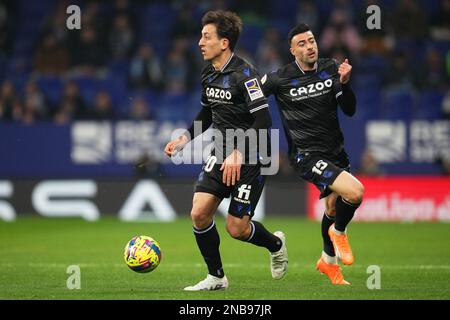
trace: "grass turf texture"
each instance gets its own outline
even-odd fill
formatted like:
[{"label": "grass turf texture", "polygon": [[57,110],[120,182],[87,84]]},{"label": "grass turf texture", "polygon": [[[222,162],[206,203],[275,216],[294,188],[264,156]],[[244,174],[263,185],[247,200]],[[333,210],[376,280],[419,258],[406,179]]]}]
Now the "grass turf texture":
[{"label": "grass turf texture", "polygon": [[[224,229],[224,221],[221,217],[216,219],[221,239],[221,250],[224,269],[230,282],[229,290],[212,292],[184,292],[182,288],[202,280],[208,272],[196,245],[189,219],[180,219],[173,223],[125,223],[112,218],[104,218],[97,222],[88,222],[77,219],[50,219],[29,217],[10,223],[0,222],[0,299],[239,299],[284,299],[450,299],[450,225],[433,223],[403,224],[371,223],[352,223],[349,228],[349,235],[355,257],[355,265],[343,267],[345,277],[352,285],[348,287],[331,285],[327,277],[315,270],[315,264],[321,253],[322,245],[319,223],[295,218],[266,219],[264,223],[270,231],[282,230],[286,233],[289,257],[289,271],[283,280],[273,280],[270,275],[269,256],[265,249],[231,239]],[[162,262],[156,270],[147,274],[138,274],[128,269],[123,260],[123,250],[127,241],[135,235],[149,235],[160,243],[162,250]],[[69,276],[66,272],[68,265],[79,265],[81,272],[81,290],[67,290],[66,283]],[[381,290],[368,290],[367,285],[367,267],[375,264],[381,269]]]}]

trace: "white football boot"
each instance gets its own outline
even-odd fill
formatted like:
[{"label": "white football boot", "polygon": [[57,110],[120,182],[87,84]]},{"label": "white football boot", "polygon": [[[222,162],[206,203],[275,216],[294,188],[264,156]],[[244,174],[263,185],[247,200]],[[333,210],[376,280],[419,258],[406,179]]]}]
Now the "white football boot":
[{"label": "white football boot", "polygon": [[280,250],[274,253],[270,253],[271,263],[271,269],[272,277],[277,280],[283,278],[287,271],[288,267],[288,257],[286,243],[286,238],[285,234],[281,231],[277,231],[273,234],[280,238],[282,242],[282,246]]},{"label": "white football boot", "polygon": [[208,274],[206,278],[195,285],[184,288],[185,291],[192,291],[211,290],[223,290],[228,288],[228,281],[226,277],[220,278]]}]

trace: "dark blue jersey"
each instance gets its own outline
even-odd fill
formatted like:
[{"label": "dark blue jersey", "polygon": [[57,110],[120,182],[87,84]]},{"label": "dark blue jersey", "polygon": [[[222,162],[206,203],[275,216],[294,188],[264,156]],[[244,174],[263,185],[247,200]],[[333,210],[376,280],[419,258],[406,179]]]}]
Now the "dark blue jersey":
[{"label": "dark blue jersey", "polygon": [[316,152],[334,158],[344,151],[344,139],[340,128],[337,111],[339,97],[344,92],[339,79],[338,64],[334,59],[318,59],[316,71],[303,71],[295,61],[270,74],[263,76],[262,81],[263,90],[266,96],[275,94],[284,128],[288,141],[290,154],[301,152]]},{"label": "dark blue jersey", "polygon": [[[210,64],[204,68],[201,75],[202,91],[201,103],[203,108],[210,108],[212,116],[212,126],[221,133],[227,143],[233,145],[233,141],[228,139],[227,129],[241,129],[245,131],[251,127],[254,121],[253,113],[264,108],[268,107],[267,100],[262,90],[260,77],[253,67],[244,60],[233,54],[221,70],[217,70]],[[214,152],[215,156],[222,160],[229,155],[224,144],[223,148],[218,148],[217,143]],[[248,153],[244,156],[248,159]]]}]

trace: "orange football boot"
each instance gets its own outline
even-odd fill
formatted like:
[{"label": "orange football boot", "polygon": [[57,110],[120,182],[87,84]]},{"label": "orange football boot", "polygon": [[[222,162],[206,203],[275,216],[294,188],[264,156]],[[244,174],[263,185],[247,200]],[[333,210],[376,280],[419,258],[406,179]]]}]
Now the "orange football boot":
[{"label": "orange football boot", "polygon": [[321,257],[316,264],[316,269],[320,271],[323,274],[327,275],[329,278],[332,284],[337,285],[350,285],[350,283],[345,280],[342,274],[342,272],[340,266],[336,264],[327,264]]},{"label": "orange football boot", "polygon": [[335,230],[334,229],[334,224],[332,224],[329,229],[328,232],[330,238],[333,244],[334,249],[337,256],[342,262],[342,263],[346,265],[350,265],[354,263],[354,259],[351,248],[348,241],[348,237],[346,234],[340,235],[336,234]]}]

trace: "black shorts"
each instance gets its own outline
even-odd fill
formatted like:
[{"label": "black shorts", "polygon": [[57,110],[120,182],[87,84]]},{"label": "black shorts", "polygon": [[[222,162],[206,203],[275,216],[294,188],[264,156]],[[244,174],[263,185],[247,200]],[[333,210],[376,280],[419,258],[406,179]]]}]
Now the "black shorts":
[{"label": "black shorts", "polygon": [[342,171],[346,171],[350,172],[350,166],[347,155],[344,150],[336,159],[332,160],[328,159],[327,157],[317,153],[301,152],[291,157],[291,163],[297,173],[304,179],[314,184],[320,191],[320,199],[328,196],[333,192],[329,187],[335,180]]},{"label": "black shorts", "polygon": [[261,175],[260,169],[260,165],[242,165],[241,168],[240,180],[233,186],[228,186],[222,182],[223,176],[223,171],[220,171],[221,164],[213,164],[211,167],[205,164],[195,185],[194,192],[203,192],[213,194],[221,199],[231,197],[228,213],[238,218],[242,218],[246,215],[252,217],[262,192],[265,182],[265,176]]}]

